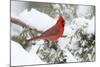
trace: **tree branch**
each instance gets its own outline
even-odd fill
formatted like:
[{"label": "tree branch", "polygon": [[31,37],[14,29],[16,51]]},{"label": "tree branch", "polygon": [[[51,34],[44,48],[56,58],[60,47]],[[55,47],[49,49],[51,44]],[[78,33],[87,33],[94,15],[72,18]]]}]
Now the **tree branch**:
[{"label": "tree branch", "polygon": [[33,30],[39,33],[41,33],[43,32],[36,29],[31,28],[30,26],[25,24],[26,23],[17,18],[11,17],[10,22],[11,20],[11,24],[12,23],[19,25],[23,27],[28,28],[31,30]]},{"label": "tree branch", "polygon": [[30,26],[27,25],[22,21],[16,18],[12,17],[11,18],[11,23],[13,23],[19,25],[23,27],[28,28]]}]

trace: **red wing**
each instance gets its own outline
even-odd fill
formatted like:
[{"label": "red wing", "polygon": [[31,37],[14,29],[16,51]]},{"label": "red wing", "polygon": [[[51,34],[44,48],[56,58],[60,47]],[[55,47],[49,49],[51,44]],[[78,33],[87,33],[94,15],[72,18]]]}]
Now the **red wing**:
[{"label": "red wing", "polygon": [[58,26],[53,26],[53,27],[49,29],[43,33],[42,33],[41,37],[46,37],[58,35],[60,32],[60,30]]}]

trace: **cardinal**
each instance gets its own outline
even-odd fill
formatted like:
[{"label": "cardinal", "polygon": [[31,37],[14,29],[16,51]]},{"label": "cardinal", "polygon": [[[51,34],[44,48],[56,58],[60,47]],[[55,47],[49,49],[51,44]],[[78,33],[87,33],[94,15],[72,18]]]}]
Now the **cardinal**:
[{"label": "cardinal", "polygon": [[52,43],[51,48],[55,48],[53,49],[57,50],[57,47],[55,45],[57,40],[62,36],[64,31],[65,21],[63,17],[61,16],[59,16],[59,17],[56,24],[46,31],[44,32],[39,36],[34,36],[28,40],[28,41],[40,39],[51,41],[51,45]]}]

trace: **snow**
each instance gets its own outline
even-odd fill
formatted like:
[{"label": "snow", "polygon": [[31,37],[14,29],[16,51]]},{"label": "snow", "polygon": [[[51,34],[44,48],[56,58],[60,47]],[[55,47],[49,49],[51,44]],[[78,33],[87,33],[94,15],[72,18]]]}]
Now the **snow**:
[{"label": "snow", "polygon": [[19,14],[21,12],[25,9],[29,7],[28,6],[27,2],[22,2],[16,1],[12,1],[11,4],[11,16],[16,16],[16,18]]},{"label": "snow", "polygon": [[56,20],[55,20],[49,16],[41,12],[37,11],[37,10],[32,8],[31,11],[28,12],[27,9],[25,10],[21,13],[20,12],[19,19],[20,19],[26,23],[28,25],[32,27],[38,29],[36,30],[45,31],[50,28],[54,25],[56,24]]},{"label": "snow", "polygon": [[[67,34],[69,36],[75,35],[74,34],[77,30],[81,28],[87,33],[94,34],[95,30],[95,18],[94,17],[91,19],[90,20],[83,17],[80,17],[73,19],[69,25],[65,26],[65,29],[64,34]],[[85,27],[87,28],[84,28]]]},{"label": "snow", "polygon": [[59,9],[60,7],[60,5],[59,4],[55,4],[53,5],[52,5],[54,9]]},{"label": "snow", "polygon": [[67,46],[65,45],[68,44],[70,39],[68,38],[60,38],[58,43],[61,49],[63,49]]},{"label": "snow", "polygon": [[91,6],[85,6],[82,5],[77,7],[78,8],[76,12],[78,17],[90,17],[92,15],[93,11],[93,10]]},{"label": "snow", "polygon": [[95,17],[93,17],[90,21],[86,31],[88,32],[86,33],[90,33],[95,34],[95,25],[96,21],[95,23]]},{"label": "snow", "polygon": [[74,57],[68,49],[66,49],[64,55],[67,55],[66,60],[67,58],[67,62],[77,62],[76,58]]},{"label": "snow", "polygon": [[21,26],[11,23],[11,36],[17,36],[22,32],[23,28]]},{"label": "snow", "polygon": [[[77,30],[82,28],[85,32],[85,33],[90,34],[94,34],[95,32],[95,18],[94,17],[91,19],[90,20],[83,17],[80,17],[73,19],[70,24],[66,25],[64,29],[65,29],[63,36],[64,35],[68,35],[66,36],[68,37],[59,39],[59,43],[61,48],[63,49],[66,45],[67,43],[67,46],[71,47],[69,48],[74,50],[79,49],[78,44],[77,42],[81,39],[77,38],[79,39],[73,38],[71,44],[69,44],[69,41],[71,37],[75,35],[75,33]],[[84,28],[85,27],[87,28]],[[84,44],[83,43],[83,45],[84,45]]]},{"label": "snow", "polygon": [[47,64],[44,62],[42,62],[38,56],[37,54],[36,56],[37,47],[38,49],[39,45],[33,46],[32,47],[32,51],[29,52],[29,53],[23,49],[21,45],[13,41],[11,41],[11,66],[22,65],[27,65],[40,64]]},{"label": "snow", "polygon": [[[22,21],[24,21],[22,22],[30,26],[31,27],[36,29],[40,31],[45,31],[50,28],[54,25],[56,24],[56,20],[55,20],[49,16],[41,12],[37,11],[37,10],[32,8],[29,12],[27,9],[26,9],[19,14],[18,13],[16,17],[16,15],[13,15],[11,16],[19,19]],[[22,32],[23,28],[18,25],[16,25],[11,23],[11,36],[15,36],[20,34]]]}]

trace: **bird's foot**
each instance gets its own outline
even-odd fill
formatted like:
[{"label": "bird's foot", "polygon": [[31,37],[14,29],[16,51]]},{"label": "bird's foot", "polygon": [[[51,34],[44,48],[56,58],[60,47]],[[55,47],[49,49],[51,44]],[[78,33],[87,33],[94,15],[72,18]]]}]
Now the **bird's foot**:
[{"label": "bird's foot", "polygon": [[52,45],[51,44],[50,49],[53,48],[56,52],[57,50],[58,49],[56,45]]}]

